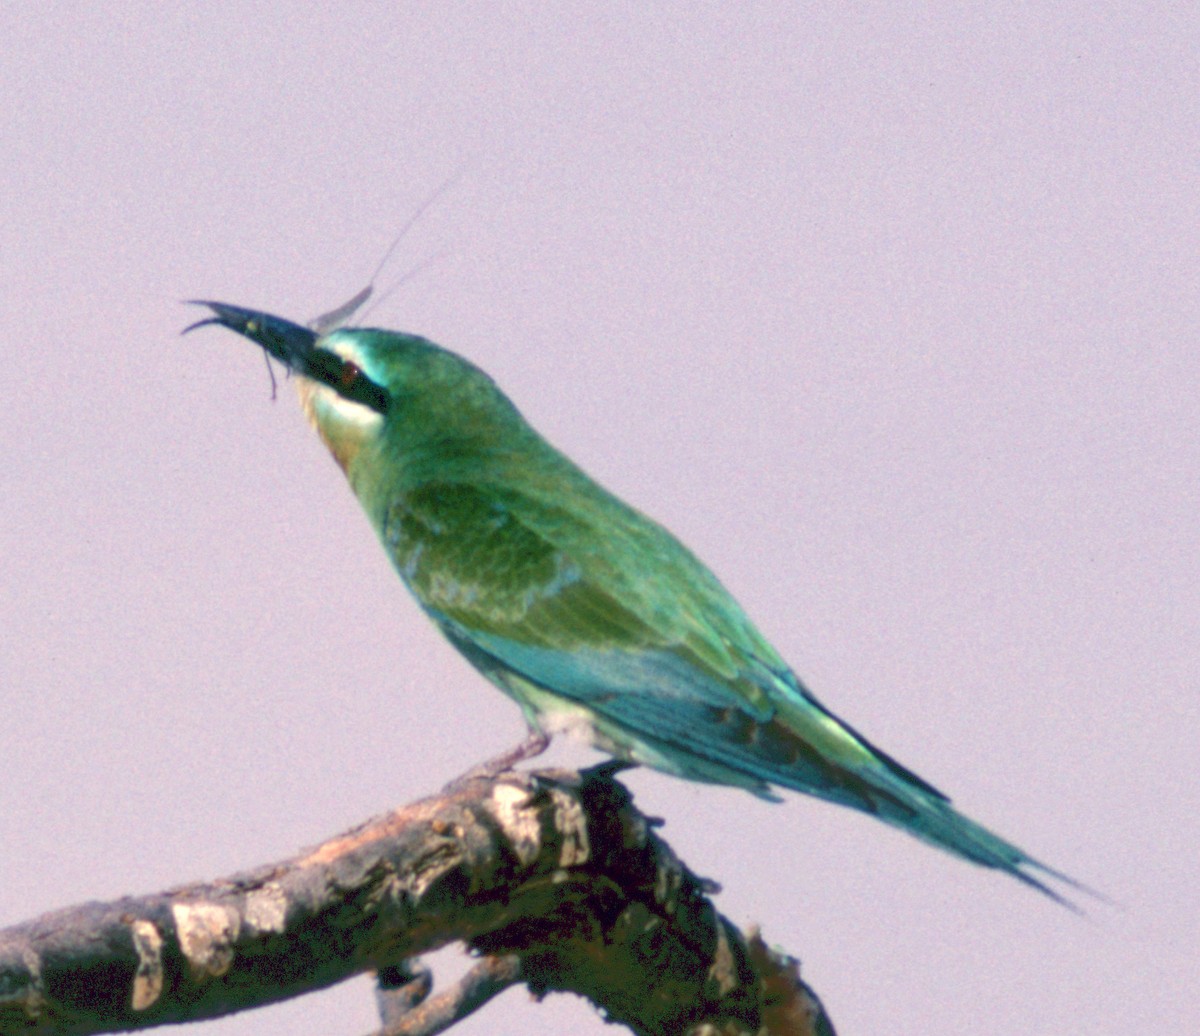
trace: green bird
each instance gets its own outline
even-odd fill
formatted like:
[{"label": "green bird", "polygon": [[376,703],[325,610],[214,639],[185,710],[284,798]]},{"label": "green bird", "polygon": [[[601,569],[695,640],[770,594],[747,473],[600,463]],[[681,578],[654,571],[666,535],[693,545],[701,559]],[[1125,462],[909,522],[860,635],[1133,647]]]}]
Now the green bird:
[{"label": "green bird", "polygon": [[216,302],[198,302],[214,314],[186,329],[217,323],[250,339],[296,375],[303,408],[350,483],[396,570],[428,616],[467,660],[520,706],[532,736],[500,762],[507,765],[538,754],[557,730],[573,730],[613,757],[697,781],[736,786],[777,802],[772,786],[798,791],[867,813],[961,857],[1010,874],[1067,906],[1074,905],[1045,883],[1046,877],[1085,888],[955,810],[947,797],[830,712],[798,678],[709,569],[670,532],[605,490],[536,431],[488,375],[462,357],[419,336],[379,329],[341,327],[370,289],[307,328],[270,314]]}]

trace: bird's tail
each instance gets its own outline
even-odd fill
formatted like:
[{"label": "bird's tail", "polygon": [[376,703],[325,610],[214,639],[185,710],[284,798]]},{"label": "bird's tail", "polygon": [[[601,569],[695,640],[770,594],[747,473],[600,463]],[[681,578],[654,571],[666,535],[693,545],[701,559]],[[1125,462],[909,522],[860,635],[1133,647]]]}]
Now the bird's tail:
[{"label": "bird's tail", "polygon": [[930,796],[919,788],[902,796],[887,791],[873,800],[874,811],[879,818],[927,842],[986,867],[997,869],[1010,875],[1077,913],[1083,913],[1079,905],[1048,883],[1052,881],[1067,886],[1072,890],[1100,899],[1104,897],[1062,872],[1043,863],[958,811],[944,798]]},{"label": "bird's tail", "polygon": [[[1078,913],[1083,913],[1077,904],[1049,883],[1053,882],[1107,903],[1106,897],[1060,871],[1050,867],[955,809],[948,797],[877,747],[825,708],[797,683],[806,708],[785,710],[783,730],[776,726],[776,733],[794,737],[819,750],[812,761],[820,764],[808,768],[803,777],[794,765],[765,775],[767,781],[860,809],[931,844],[983,866],[1004,872]],[[819,769],[821,779],[812,779]]]}]

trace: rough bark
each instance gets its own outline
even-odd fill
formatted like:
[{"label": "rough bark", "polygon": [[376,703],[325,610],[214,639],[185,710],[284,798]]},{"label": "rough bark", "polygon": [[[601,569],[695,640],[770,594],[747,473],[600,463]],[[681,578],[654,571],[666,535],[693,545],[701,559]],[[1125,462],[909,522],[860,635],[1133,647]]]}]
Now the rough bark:
[{"label": "rough bark", "polygon": [[[474,778],[369,822],[295,858],[215,881],[107,903],[85,903],[0,931],[0,1036],[98,1033],[206,1018],[267,1004],[336,983],[363,971],[376,971],[383,1034],[426,1034],[442,1031],[510,985],[522,982],[537,996],[562,989],[587,997],[609,1018],[640,1034],[755,1034],[761,1036],[834,1033],[815,995],[800,981],[796,960],[767,947],[755,931],[744,935],[717,912],[708,896],[713,889],[681,863],[607,769],[580,774],[547,771]],[[455,988],[431,997],[432,979],[414,957],[460,940],[482,958]]]}]

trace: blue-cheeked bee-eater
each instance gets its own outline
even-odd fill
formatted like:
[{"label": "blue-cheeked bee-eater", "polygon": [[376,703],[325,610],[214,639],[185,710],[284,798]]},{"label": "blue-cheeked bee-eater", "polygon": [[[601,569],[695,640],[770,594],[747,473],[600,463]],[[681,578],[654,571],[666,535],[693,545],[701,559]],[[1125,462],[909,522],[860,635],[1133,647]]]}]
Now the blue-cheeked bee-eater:
[{"label": "blue-cheeked bee-eater", "polygon": [[419,336],[380,329],[341,326],[370,290],[310,326],[224,303],[202,302],[213,314],[189,328],[218,323],[250,339],[296,376],[303,409],[347,478],[396,570],[427,615],[470,663],[520,705],[532,736],[505,761],[515,762],[543,750],[554,731],[570,728],[613,757],[698,781],[737,786],[771,800],[774,785],[866,812],[961,857],[1007,873],[1070,906],[1045,880],[1083,887],[955,810],[947,797],[826,709],[792,671],[709,569],[669,531],[608,492],[538,433],[488,375],[467,360]]}]

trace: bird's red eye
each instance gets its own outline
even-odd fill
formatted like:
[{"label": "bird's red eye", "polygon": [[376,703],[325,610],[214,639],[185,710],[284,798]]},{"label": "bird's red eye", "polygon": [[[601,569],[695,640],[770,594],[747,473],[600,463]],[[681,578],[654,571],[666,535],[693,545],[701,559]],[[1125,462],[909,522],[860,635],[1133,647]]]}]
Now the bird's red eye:
[{"label": "bird's red eye", "polygon": [[332,388],[344,399],[369,407],[380,414],[386,413],[388,406],[387,392],[373,381],[359,365],[323,348],[314,348],[305,356],[303,374]]},{"label": "bird's red eye", "polygon": [[352,362],[347,361],[343,363],[338,379],[340,388],[347,389],[353,386],[362,375],[362,369]]}]

